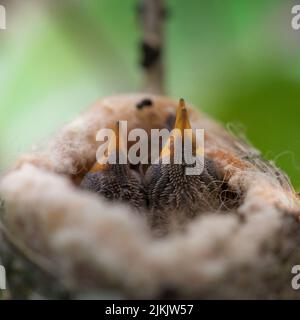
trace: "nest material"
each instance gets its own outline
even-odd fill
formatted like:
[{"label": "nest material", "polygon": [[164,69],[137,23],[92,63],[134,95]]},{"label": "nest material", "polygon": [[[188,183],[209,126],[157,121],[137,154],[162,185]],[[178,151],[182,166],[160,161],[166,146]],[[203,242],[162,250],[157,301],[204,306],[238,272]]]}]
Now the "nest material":
[{"label": "nest material", "polygon": [[[95,135],[99,129],[109,127],[118,120],[128,120],[128,129],[143,128],[148,131],[152,128],[166,128],[173,117],[178,103],[168,98],[146,94],[105,98],[60,131],[44,149],[36,153],[23,156],[14,168],[0,182],[0,196],[3,201],[2,228],[11,248],[25,255],[30,262],[41,271],[45,278],[50,274],[71,297],[93,293],[109,295],[112,291],[114,297],[143,298],[177,297],[184,298],[288,298],[297,297],[290,284],[292,264],[300,264],[298,221],[299,207],[297,197],[286,176],[272,164],[262,159],[257,151],[242,140],[230,134],[222,127],[194,109],[190,115],[193,128],[205,128],[205,153],[215,163],[230,191],[238,196],[236,202],[226,213],[212,212],[199,216],[189,223],[185,232],[171,234],[161,239],[154,239],[145,220],[127,207],[110,203],[95,195],[78,189],[78,184],[94,162],[97,146]],[[141,101],[151,99],[152,105],[141,108]]]}]

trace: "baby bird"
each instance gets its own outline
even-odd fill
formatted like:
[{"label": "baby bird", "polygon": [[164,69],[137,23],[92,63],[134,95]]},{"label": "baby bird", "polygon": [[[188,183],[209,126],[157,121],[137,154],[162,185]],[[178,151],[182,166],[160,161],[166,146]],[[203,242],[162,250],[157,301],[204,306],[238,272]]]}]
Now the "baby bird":
[{"label": "baby bird", "polygon": [[119,136],[119,121],[114,130],[116,139],[110,139],[108,147],[109,152],[116,152],[116,163],[114,164],[109,163],[103,164],[97,162],[87,174],[86,174],[81,183],[81,188],[95,192],[108,200],[126,203],[130,205],[139,211],[146,207],[146,196],[139,173],[131,169],[129,164],[120,164],[119,161],[121,153],[124,153],[124,145],[122,142],[122,137]]},{"label": "baby bird", "polygon": [[[150,222],[157,235],[162,235],[174,229],[181,228],[187,220],[201,213],[215,210],[221,205],[219,195],[221,185],[219,177],[212,161],[206,158],[204,160],[204,169],[200,175],[186,175],[186,168],[194,166],[186,163],[183,154],[185,139],[191,139],[193,155],[197,157],[201,154],[195,143],[195,134],[184,136],[184,129],[191,129],[188,113],[183,99],[181,99],[177,111],[174,128],[181,134],[170,135],[167,142],[161,151],[158,163],[150,166],[145,175],[146,186],[148,193],[149,208],[151,212]],[[176,143],[182,143],[181,153],[182,163],[178,164],[174,163],[175,151],[174,153]],[[162,159],[166,156],[170,157],[170,164],[163,164]],[[181,141],[177,141],[180,137]]]}]

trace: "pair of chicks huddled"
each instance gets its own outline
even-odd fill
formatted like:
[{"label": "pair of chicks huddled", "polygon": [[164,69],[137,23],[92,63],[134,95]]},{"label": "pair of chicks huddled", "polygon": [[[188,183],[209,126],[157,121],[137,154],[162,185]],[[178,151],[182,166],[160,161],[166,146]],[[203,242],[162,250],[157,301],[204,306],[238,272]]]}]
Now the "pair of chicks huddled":
[{"label": "pair of chicks huddled", "polygon": [[[116,164],[107,163],[103,165],[96,163],[92,169],[86,174],[81,183],[82,188],[95,192],[108,200],[113,201],[125,202],[139,211],[145,214],[152,228],[159,234],[164,234],[173,229],[183,226],[185,222],[201,213],[217,210],[221,205],[221,201],[219,197],[221,190],[221,180],[213,163],[210,159],[204,158],[204,167],[201,175],[186,175],[186,168],[192,165],[187,164],[183,155],[184,147],[181,148],[182,158],[181,164],[174,163],[174,159],[175,155],[174,151],[175,139],[181,138],[180,143],[184,144],[186,139],[191,139],[193,155],[197,156],[198,150],[194,142],[194,135],[187,137],[183,134],[185,129],[191,129],[188,112],[183,99],[181,99],[177,109],[174,129],[178,129],[182,136],[170,135],[166,143],[161,150],[158,161],[154,164],[152,164],[144,170],[142,164],[137,168],[129,164],[118,164],[118,156]],[[121,152],[124,147],[119,136],[118,125],[115,131],[117,137],[116,142],[115,149]],[[165,165],[161,159],[167,155],[170,157],[170,163]]]}]

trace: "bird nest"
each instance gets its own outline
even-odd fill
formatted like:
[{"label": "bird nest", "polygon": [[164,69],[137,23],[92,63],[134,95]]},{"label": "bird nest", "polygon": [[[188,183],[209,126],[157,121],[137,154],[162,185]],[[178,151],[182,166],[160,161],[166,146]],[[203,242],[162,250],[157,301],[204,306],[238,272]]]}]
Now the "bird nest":
[{"label": "bird nest", "polygon": [[[182,230],[170,230],[164,237],[156,237],[149,225],[146,213],[140,214],[126,204],[112,202],[80,188],[81,181],[93,166],[98,145],[95,136],[99,129],[110,127],[118,120],[128,120],[128,129],[142,128],[149,132],[153,128],[167,128],[174,120],[178,103],[170,98],[145,94],[106,97],[65,127],[40,151],[22,156],[14,168],[3,177],[0,183],[0,196],[2,200],[1,227],[3,237],[8,246],[3,256],[13,269],[15,259],[22,261],[22,274],[16,281],[12,275],[8,280],[8,285],[17,287],[22,285],[42,291],[45,285],[48,297],[53,284],[69,297],[80,297],[92,294],[97,297],[144,298],[288,298],[297,297],[290,284],[292,265],[300,262],[298,222],[299,204],[295,193],[286,176],[271,163],[263,160],[258,152],[244,141],[228,132],[221,126],[189,106],[191,126],[205,130],[205,155],[211,161],[222,183],[217,196],[222,206],[201,213],[186,221]],[[39,272],[32,274],[32,267]],[[31,279],[38,275],[38,280]]]}]

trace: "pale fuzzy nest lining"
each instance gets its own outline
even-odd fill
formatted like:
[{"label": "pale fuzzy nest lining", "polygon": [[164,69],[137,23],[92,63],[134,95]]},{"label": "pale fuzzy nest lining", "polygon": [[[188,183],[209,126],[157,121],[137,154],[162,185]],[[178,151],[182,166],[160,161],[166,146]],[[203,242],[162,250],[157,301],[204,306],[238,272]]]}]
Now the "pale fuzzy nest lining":
[{"label": "pale fuzzy nest lining", "polygon": [[[216,162],[231,189],[243,195],[243,204],[233,213],[211,213],[200,216],[190,223],[185,233],[172,234],[162,239],[154,239],[143,219],[126,207],[109,204],[96,195],[80,190],[74,183],[93,163],[96,151],[95,134],[101,127],[105,127],[117,120],[129,120],[130,127],[157,128],[164,127],[168,117],[173,115],[178,102],[166,98],[147,95],[128,95],[104,99],[67,126],[40,152],[24,156],[15,168],[2,179],[0,186],[0,196],[4,202],[5,212],[2,219],[10,234],[44,259],[56,275],[67,287],[79,292],[112,289],[123,297],[153,298],[167,296],[200,298],[289,296],[293,294],[289,281],[290,270],[280,278],[278,274],[270,271],[282,264],[282,251],[290,241],[291,225],[286,226],[286,216],[296,217],[299,209],[295,194],[285,177],[276,168],[260,160],[256,151],[228,133],[222,127],[193,110],[192,126],[206,129],[206,153]],[[154,107],[139,111],[135,106],[140,100],[150,97],[154,102]],[[298,226],[295,218],[291,226]],[[269,276],[270,281],[262,281]]]}]

